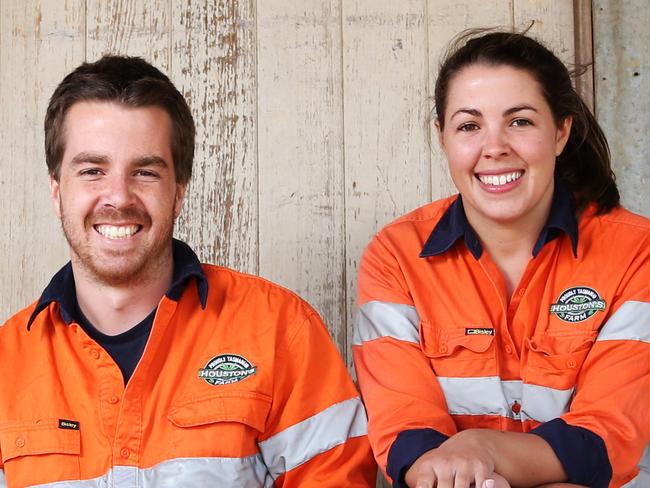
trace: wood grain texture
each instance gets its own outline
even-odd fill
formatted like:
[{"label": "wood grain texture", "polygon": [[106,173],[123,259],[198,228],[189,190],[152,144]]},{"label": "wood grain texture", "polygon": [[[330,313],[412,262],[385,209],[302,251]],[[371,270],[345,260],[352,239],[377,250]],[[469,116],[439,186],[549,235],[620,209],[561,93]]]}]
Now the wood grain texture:
[{"label": "wood grain texture", "polygon": [[573,0],[574,8],[574,27],[575,61],[576,67],[585,71],[575,79],[576,89],[591,111],[595,113],[594,73],[593,38],[592,0]]},{"label": "wood grain texture", "polygon": [[171,16],[169,0],[87,0],[87,32],[86,57],[87,61],[93,61],[105,54],[126,54],[134,56],[141,56],[162,70],[168,72],[170,57],[170,28]]},{"label": "wood grain texture", "polygon": [[391,0],[360,0],[343,3],[343,54],[344,76],[346,266],[348,342],[347,357],[351,360],[350,350],[356,316],[356,287],[358,264],[364,248],[376,232],[395,218],[430,200],[430,156],[424,122],[429,71],[427,64],[427,30],[426,3],[421,0],[395,2]]},{"label": "wood grain texture", "polygon": [[259,223],[260,274],[294,290],[311,303],[321,313],[337,345],[344,351],[346,337],[345,320],[343,186],[343,139],[341,49],[341,14],[338,0],[267,0],[257,4],[258,38],[258,116],[259,194],[260,208],[263,213]]},{"label": "wood grain texture", "polygon": [[178,236],[190,244],[202,260],[227,266],[246,272],[254,273],[258,272],[258,232],[256,126],[256,65],[254,0],[221,0],[213,2],[195,2],[191,0],[172,0],[172,57],[171,76],[191,106],[197,127],[196,149],[193,175],[177,227]]},{"label": "wood grain texture", "polygon": [[527,33],[543,42],[549,48],[566,64],[571,67],[575,62],[575,48],[573,0],[559,0],[551,2],[536,0],[514,0],[514,25],[516,30],[523,31],[530,27]]},{"label": "wood grain texture", "polygon": [[3,278],[0,282],[0,324],[11,314],[36,299],[49,281],[52,275],[68,259],[68,250],[50,201],[48,180],[43,147],[43,119],[49,96],[65,74],[83,60],[84,46],[84,0],[70,0],[56,3],[44,0],[2,1],[0,5],[0,124],[0,232],[3,237],[0,254],[0,268]]},{"label": "wood grain texture", "polygon": [[491,28],[512,29],[513,23],[513,0],[488,0],[480,2],[439,2],[435,0],[428,0],[428,61],[430,72],[429,92],[431,96],[427,106],[430,121],[427,125],[432,154],[431,175],[432,201],[456,193],[455,187],[449,174],[446,160],[438,141],[438,135],[434,125],[435,117],[432,111],[435,105],[433,98],[435,84],[440,65],[453,40],[462,32],[468,29],[483,28]]}]

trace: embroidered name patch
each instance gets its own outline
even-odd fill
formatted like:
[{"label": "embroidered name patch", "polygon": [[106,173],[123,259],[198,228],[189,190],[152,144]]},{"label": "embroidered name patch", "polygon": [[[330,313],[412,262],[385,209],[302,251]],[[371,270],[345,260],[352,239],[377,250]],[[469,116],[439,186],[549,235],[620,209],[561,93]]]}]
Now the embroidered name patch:
[{"label": "embroidered name patch", "polygon": [[198,377],[204,380],[209,384],[214,385],[225,385],[241,381],[255,374],[256,372],[256,367],[243,357],[235,354],[223,354],[213,357],[198,373]]},{"label": "embroidered name patch", "polygon": [[465,331],[465,335],[494,335],[494,329],[492,328],[466,328]]},{"label": "embroidered name patch", "polygon": [[599,311],[604,311],[606,308],[606,303],[600,296],[596,290],[588,287],[572,287],[562,292],[555,303],[550,306],[550,312],[563,321],[572,323],[579,322],[586,320]]},{"label": "embroidered name patch", "polygon": [[58,426],[60,429],[79,430],[79,422],[70,420],[60,419],[59,418],[59,422]]}]

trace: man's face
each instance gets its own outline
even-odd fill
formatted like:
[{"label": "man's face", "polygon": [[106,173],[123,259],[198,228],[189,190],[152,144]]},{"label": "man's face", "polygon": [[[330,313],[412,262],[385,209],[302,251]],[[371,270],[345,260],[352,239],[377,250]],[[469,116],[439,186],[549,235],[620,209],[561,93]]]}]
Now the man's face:
[{"label": "man's face", "polygon": [[171,147],[171,119],[165,111],[157,107],[134,108],[111,102],[92,101],[75,103],[67,113],[65,124],[65,150],[61,164],[59,180],[50,179],[51,196],[71,250],[71,257],[75,271],[94,281],[113,286],[140,284],[161,275],[166,267],[171,265],[171,243],[174,221],[180,211],[186,185],[176,183]]}]

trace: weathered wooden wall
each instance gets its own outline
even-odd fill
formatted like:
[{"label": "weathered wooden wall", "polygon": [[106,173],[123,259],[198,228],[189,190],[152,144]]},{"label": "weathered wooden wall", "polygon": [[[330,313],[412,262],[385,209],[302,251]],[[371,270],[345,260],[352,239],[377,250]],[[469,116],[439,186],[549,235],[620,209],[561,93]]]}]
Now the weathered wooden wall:
[{"label": "weathered wooden wall", "polygon": [[67,260],[67,248],[50,205],[42,145],[42,121],[48,97],[63,76],[81,62],[109,52],[144,56],[169,74],[190,102],[199,128],[195,172],[176,233],[195,247],[202,259],[268,277],[300,293],[321,312],[343,354],[348,359],[355,304],[355,281],[359,255],[374,232],[400,214],[453,191],[443,159],[429,137],[425,123],[440,53],[453,35],[470,26],[524,27],[536,20],[531,31],[554,47],[566,61],[574,61],[574,9],[572,1],[518,0],[461,1],[421,0],[243,0],[0,0],[0,231],[5,237],[0,245],[0,319],[35,299],[54,271]]}]

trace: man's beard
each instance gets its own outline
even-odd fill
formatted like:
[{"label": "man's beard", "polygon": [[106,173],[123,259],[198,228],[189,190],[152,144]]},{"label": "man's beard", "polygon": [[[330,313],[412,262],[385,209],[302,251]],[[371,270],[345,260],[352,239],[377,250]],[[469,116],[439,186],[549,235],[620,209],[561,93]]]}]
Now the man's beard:
[{"label": "man's beard", "polygon": [[143,228],[151,230],[151,218],[146,212],[136,209],[117,210],[113,209],[100,210],[85,218],[81,231],[67,219],[63,207],[61,207],[61,221],[63,232],[71,250],[72,261],[77,271],[83,273],[88,279],[107,286],[134,286],[141,285],[164,274],[170,262],[174,221],[173,214],[160,230],[158,236],[149,235],[143,246],[136,249],[120,250],[104,250],[96,248],[89,242],[88,234],[96,231],[93,223],[108,224],[129,221],[140,222]]}]

